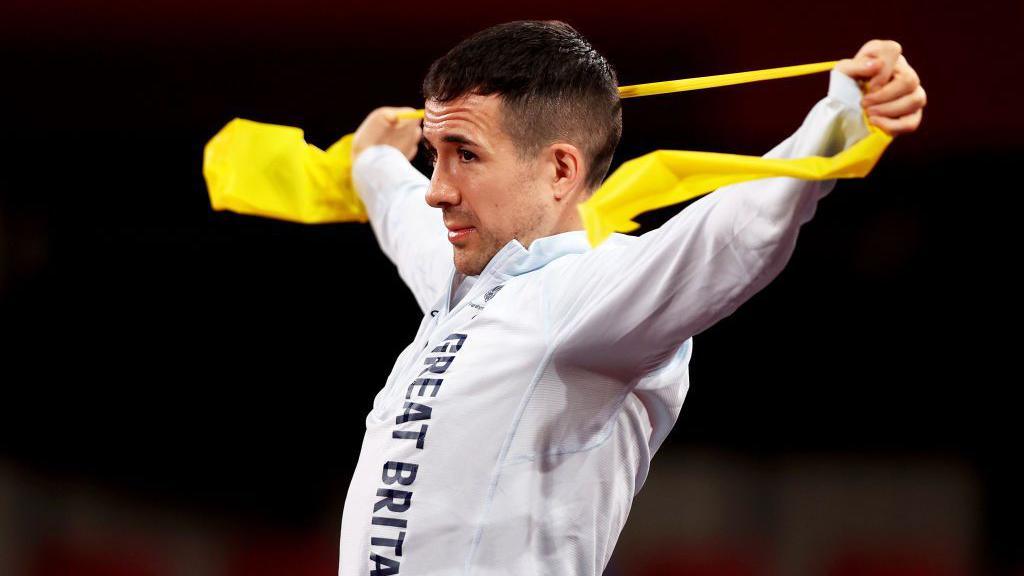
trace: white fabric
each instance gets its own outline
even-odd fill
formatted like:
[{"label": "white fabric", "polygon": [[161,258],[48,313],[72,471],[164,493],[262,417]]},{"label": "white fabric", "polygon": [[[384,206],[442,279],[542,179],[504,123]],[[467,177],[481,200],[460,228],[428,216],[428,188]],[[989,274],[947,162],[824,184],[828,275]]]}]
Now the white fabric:
[{"label": "white fabric", "polygon": [[[615,233],[596,249],[590,249],[582,229],[536,239],[527,251],[516,239],[507,243],[465,288],[464,296],[452,298],[451,285],[459,278],[440,213],[423,199],[430,182],[395,148],[381,144],[361,152],[353,167],[353,177],[381,246],[425,313],[416,337],[400,355],[366,419],[366,434],[343,510],[339,570],[341,576],[404,574],[420,576],[477,575],[601,575],[654,455],[676,421],[689,384],[688,369],[694,336],[726,316],[771,281],[790,259],[800,226],[813,217],[817,202],[831,191],[836,182],[776,177],[727,186],[699,198],[660,227],[638,237]],[[810,111],[799,129],[764,157],[831,156],[869,134],[860,114],[860,89],[852,79],[832,69],[828,93]]]}]

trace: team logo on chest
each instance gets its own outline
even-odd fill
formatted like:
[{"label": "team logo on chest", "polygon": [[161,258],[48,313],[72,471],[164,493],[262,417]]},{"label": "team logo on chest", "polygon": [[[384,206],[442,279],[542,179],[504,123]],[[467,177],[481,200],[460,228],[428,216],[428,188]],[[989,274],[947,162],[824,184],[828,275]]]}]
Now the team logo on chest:
[{"label": "team logo on chest", "polygon": [[484,296],[484,301],[487,302],[496,295],[498,291],[500,291],[503,287],[503,283],[495,286],[486,292]]},{"label": "team logo on chest", "polygon": [[[500,284],[493,287],[486,292],[483,296],[483,304],[475,302],[471,302],[470,306],[478,311],[478,313],[483,310],[487,302],[488,302],[503,288],[504,284]],[[475,313],[473,317],[477,316]]]}]

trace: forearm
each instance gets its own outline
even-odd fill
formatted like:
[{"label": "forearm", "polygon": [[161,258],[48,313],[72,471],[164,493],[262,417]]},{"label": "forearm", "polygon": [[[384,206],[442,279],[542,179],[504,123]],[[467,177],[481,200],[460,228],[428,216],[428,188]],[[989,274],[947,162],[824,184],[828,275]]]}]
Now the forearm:
[{"label": "forearm", "polygon": [[[813,218],[818,202],[834,188],[836,180],[808,180],[786,177],[780,177],[746,182],[731,188],[729,201],[736,203],[732,247],[746,260],[750,283],[739,292],[737,305],[761,289],[779,274],[788,262],[794,250],[800,227]],[[828,95],[816,103],[796,132],[765,155],[774,158],[794,158],[810,156],[830,157],[850,147],[870,133],[864,123],[859,103],[861,95],[860,89],[853,79],[834,69],[831,73]]]},{"label": "forearm", "polygon": [[[807,180],[789,177],[776,177],[745,182],[720,188],[716,193],[724,193],[737,214],[736,229],[743,231],[745,242],[752,245],[760,243],[759,235],[783,234],[809,221],[813,217],[818,201],[834,189],[837,180]],[[827,96],[818,101],[805,118],[802,124],[792,135],[765,154],[764,158],[796,158],[812,156],[830,157],[848,148],[869,134],[863,120],[860,105],[861,91],[855,80],[834,69],[830,73],[830,82]]]},{"label": "forearm", "polygon": [[413,293],[421,309],[426,310],[437,297],[446,279],[452,260],[452,250],[447,238],[440,210],[427,205],[424,196],[430,181],[413,166],[399,150],[389,145],[378,145],[367,148],[358,155],[352,167],[353,183],[366,208],[370,224],[382,250],[397,268],[400,276]]},{"label": "forearm", "polygon": [[[636,238],[617,237],[575,260],[570,271],[551,281],[554,318],[563,317],[578,350],[592,352],[611,345],[617,357],[627,355],[641,371],[659,364],[684,341],[734,312],[781,271],[793,250],[799,225],[811,217],[816,201],[830,191],[836,181],[811,181],[794,178],[769,178],[723,187],[696,200],[660,227]],[[829,95],[819,101],[807,116],[800,129],[764,156],[773,157],[831,156],[857,142],[867,132],[858,115],[859,87],[846,75],[831,81]]]},{"label": "forearm", "polygon": [[[394,261],[396,257],[401,220],[405,219],[407,213],[415,209],[414,205],[408,202],[411,196],[428,183],[427,179],[407,161],[396,148],[388,145],[377,145],[364,150],[357,157],[352,167],[353,185],[366,207],[370,223],[384,252]],[[424,209],[431,209],[423,201]]]}]

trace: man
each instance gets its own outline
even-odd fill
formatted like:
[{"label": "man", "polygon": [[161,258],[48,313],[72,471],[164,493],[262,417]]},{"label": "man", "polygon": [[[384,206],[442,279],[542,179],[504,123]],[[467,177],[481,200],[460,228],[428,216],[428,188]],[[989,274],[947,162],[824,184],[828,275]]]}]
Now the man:
[{"label": "man", "polygon": [[[605,567],[653,456],[675,422],[687,390],[693,337],[733,311],[780,273],[793,250],[799,227],[813,216],[817,203],[836,182],[772,178],[723,187],[698,199],[660,227],[640,236],[616,234],[591,250],[575,207],[597,188],[606,175],[622,130],[616,71],[573,28],[559,21],[521,21],[494,26],[467,39],[432,64],[424,81],[424,122],[393,120],[394,106],[375,109],[357,130],[353,143],[353,178],[383,251],[394,263],[424,313],[418,333],[398,359],[366,420],[367,430],[343,511],[339,575],[600,575]],[[873,40],[831,72],[828,94],[812,108],[800,129],[764,156],[773,157],[832,156],[867,135],[859,106],[868,104],[873,123],[894,135],[916,130],[925,94],[896,42]],[[421,139],[435,166],[429,180],[411,165]],[[864,103],[856,80],[867,81]]]}]

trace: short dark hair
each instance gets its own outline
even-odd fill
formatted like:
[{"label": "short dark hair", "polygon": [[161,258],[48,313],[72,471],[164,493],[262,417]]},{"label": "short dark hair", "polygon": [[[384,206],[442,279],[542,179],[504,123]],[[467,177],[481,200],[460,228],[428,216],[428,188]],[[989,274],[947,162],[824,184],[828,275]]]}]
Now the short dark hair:
[{"label": "short dark hair", "polygon": [[584,180],[588,190],[594,191],[606,176],[622,132],[621,104],[616,70],[580,33],[567,23],[556,20],[521,20],[499,24],[483,30],[467,38],[431,64],[422,84],[422,97],[444,103],[471,93],[482,95],[499,94],[503,104],[502,127],[514,142],[520,162],[533,157],[544,147],[560,139],[581,148],[589,168]]}]

